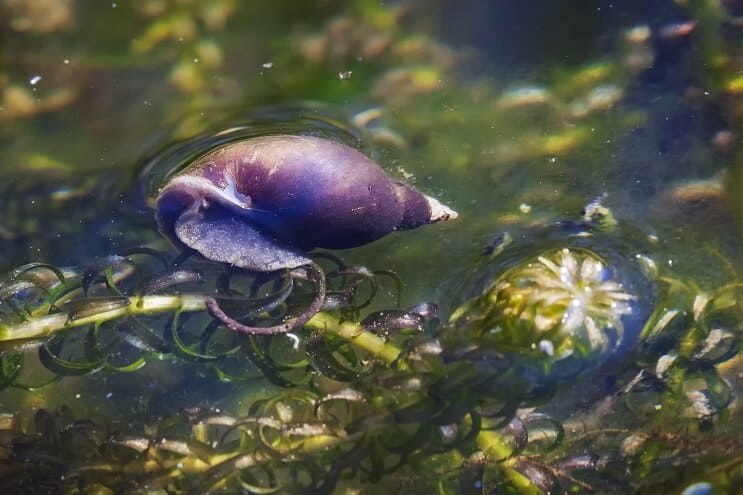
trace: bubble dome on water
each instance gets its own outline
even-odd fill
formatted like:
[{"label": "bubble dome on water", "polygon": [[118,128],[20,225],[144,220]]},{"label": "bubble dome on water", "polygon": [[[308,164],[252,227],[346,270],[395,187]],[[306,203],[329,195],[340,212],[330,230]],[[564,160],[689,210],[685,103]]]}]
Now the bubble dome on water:
[{"label": "bubble dome on water", "polygon": [[641,328],[651,312],[654,299],[654,283],[647,275],[632,243],[626,244],[607,232],[600,232],[564,224],[556,224],[518,237],[520,241],[501,249],[478,266],[464,290],[465,298],[452,312],[449,321],[458,330],[476,333],[481,342],[496,350],[532,358],[538,363],[598,361],[622,354],[636,343]]}]

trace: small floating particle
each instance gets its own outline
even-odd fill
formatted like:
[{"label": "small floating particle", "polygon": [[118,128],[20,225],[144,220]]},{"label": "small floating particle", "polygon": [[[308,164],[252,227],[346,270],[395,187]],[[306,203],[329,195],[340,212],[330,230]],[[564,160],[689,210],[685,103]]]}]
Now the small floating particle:
[{"label": "small floating particle", "polygon": [[623,98],[623,91],[618,87],[612,84],[602,84],[592,89],[587,96],[571,103],[569,107],[572,117],[577,118],[581,118],[586,116],[591,113],[598,111],[607,110],[611,108]]},{"label": "small floating particle", "polygon": [[539,350],[551,357],[554,355],[554,345],[551,341],[544,339],[539,342]]},{"label": "small floating particle", "polygon": [[623,440],[622,445],[622,450],[624,454],[629,456],[636,455],[640,453],[647,440],[647,437],[641,434],[633,434]]},{"label": "small floating particle", "polygon": [[343,71],[338,73],[338,76],[340,80],[345,80],[350,79],[352,75],[352,71],[348,70],[350,71]]},{"label": "small floating particle", "polygon": [[351,119],[351,121],[355,126],[363,128],[367,126],[374,121],[382,117],[384,112],[382,108],[378,107],[373,107],[375,108],[370,108],[357,113]]},{"label": "small floating particle", "polygon": [[292,341],[292,347],[295,351],[299,349],[300,339],[296,334],[289,332],[288,331],[285,335]]},{"label": "small floating particle", "polygon": [[732,131],[727,129],[723,129],[715,133],[711,141],[712,145],[719,151],[730,151],[735,143],[735,136]]},{"label": "small floating particle", "polygon": [[629,42],[633,44],[641,44],[647,42],[651,36],[651,32],[650,28],[646,25],[639,25],[641,26],[636,26],[630,29],[625,32],[625,39]]},{"label": "small floating particle", "polygon": [[509,109],[528,106],[544,104],[550,97],[549,92],[544,88],[536,86],[528,86],[515,88],[505,91],[497,101],[498,107],[502,109]]},{"label": "small floating particle", "polygon": [[674,23],[662,27],[659,34],[662,39],[671,40],[685,37],[693,32],[697,25],[697,21],[688,21],[684,22]]},{"label": "small floating particle", "polygon": [[446,438],[450,439],[455,437],[458,429],[455,423],[450,425],[444,425],[440,426],[440,430],[443,436]]},{"label": "small floating particle", "polygon": [[589,96],[589,105],[590,109],[604,109],[609,108],[615,104],[622,97],[623,93],[621,89],[614,85],[606,84],[608,85],[600,85],[592,90]]},{"label": "small floating particle", "polygon": [[398,173],[406,180],[408,180],[408,181],[414,177],[414,174],[409,172],[402,167],[403,166],[398,166],[397,169]]},{"label": "small floating particle", "polygon": [[262,64],[262,67],[266,69],[271,69],[273,66],[273,62],[271,62],[269,61]]}]

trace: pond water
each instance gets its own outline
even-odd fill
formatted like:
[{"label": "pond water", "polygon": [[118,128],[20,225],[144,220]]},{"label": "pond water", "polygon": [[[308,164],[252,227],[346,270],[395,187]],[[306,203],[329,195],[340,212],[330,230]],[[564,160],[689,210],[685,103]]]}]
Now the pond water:
[{"label": "pond water", "polygon": [[[172,0],[0,0],[0,286],[0,493],[685,493],[740,493],[743,488],[743,433],[740,426],[743,228],[743,3],[737,0],[575,1],[408,1],[330,0],[263,2]],[[258,327],[293,322],[319,293],[317,275],[302,267],[261,276],[180,252],[159,232],[154,211],[156,197],[173,174],[223,144],[273,134],[315,135],[352,146],[378,163],[393,180],[403,181],[457,210],[458,218],[387,236],[354,249],[310,252],[328,286],[324,309],[285,335],[255,336],[230,331],[206,304],[215,299],[232,319]]]}]

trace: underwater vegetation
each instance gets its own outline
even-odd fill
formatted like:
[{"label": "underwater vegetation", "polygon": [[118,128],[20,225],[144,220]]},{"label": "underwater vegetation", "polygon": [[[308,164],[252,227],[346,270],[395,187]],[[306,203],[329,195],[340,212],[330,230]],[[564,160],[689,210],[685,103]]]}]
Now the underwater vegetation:
[{"label": "underwater vegetation", "polygon": [[[743,6],[736,0],[577,2],[571,7],[544,0],[527,9],[522,2],[321,0],[273,2],[138,0],[124,2],[0,0],[0,474],[0,493],[485,494],[617,493],[740,493],[743,489],[741,328],[743,323],[740,236]],[[457,221],[398,233],[458,215]]]},{"label": "underwater vegetation", "polygon": [[[234,387],[267,379],[277,390],[258,397],[246,396],[236,415],[218,407],[194,406],[160,415],[149,412],[147,423],[103,423],[75,418],[68,410],[37,412],[29,431],[7,416],[2,481],[4,489],[16,492],[30,486],[49,486],[56,490],[215,492],[333,492],[358,483],[390,483],[447,493],[482,492],[548,493],[556,491],[648,492],[697,470],[716,482],[732,483],[740,465],[734,456],[737,438],[725,418],[736,417],[726,364],[737,356],[740,283],[727,284],[708,294],[658,272],[642,255],[635,258],[637,274],[612,272],[631,268],[610,265],[614,229],[598,222],[554,223],[538,235],[565,246],[529,259],[510,244],[483,260],[477,278],[488,272],[498,274],[454,312],[449,323],[440,323],[434,305],[374,312],[359,321],[358,316],[390,274],[342,264],[337,258],[320,254],[317,261],[326,265],[329,302],[299,329],[283,335],[265,336],[233,332],[218,319],[204,318],[207,301],[214,298],[242,320],[279,322],[307,296],[284,275],[246,277],[238,268],[193,259],[173,260],[151,249],[104,258],[77,272],[37,263],[15,269],[2,285],[3,315],[0,337],[4,343],[31,342],[3,352],[3,386],[38,392],[61,378],[106,373],[138,373],[157,362],[192,367]],[[617,381],[609,394],[586,385],[583,392],[596,395],[596,406],[564,415],[576,382],[611,376]],[[51,382],[31,384],[26,369],[40,364],[51,373]],[[715,445],[697,451],[696,441],[714,434]],[[604,255],[586,250],[587,245],[604,246]],[[677,427],[667,432],[663,426],[670,419]],[[214,284],[216,296],[200,287]],[[711,466],[709,458],[726,459]]]}]

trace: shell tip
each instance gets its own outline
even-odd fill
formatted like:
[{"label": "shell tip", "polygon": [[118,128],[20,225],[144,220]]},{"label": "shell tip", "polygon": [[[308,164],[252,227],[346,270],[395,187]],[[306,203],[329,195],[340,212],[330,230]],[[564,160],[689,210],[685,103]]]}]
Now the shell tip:
[{"label": "shell tip", "polygon": [[426,195],[426,199],[428,203],[431,212],[430,221],[432,223],[442,221],[455,219],[458,217],[458,213],[434,198]]}]

